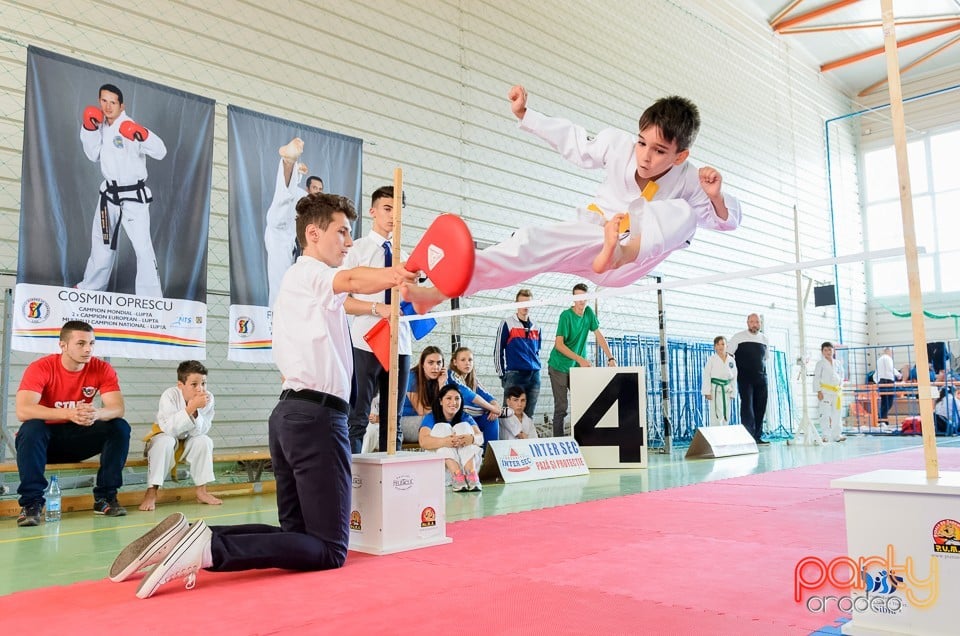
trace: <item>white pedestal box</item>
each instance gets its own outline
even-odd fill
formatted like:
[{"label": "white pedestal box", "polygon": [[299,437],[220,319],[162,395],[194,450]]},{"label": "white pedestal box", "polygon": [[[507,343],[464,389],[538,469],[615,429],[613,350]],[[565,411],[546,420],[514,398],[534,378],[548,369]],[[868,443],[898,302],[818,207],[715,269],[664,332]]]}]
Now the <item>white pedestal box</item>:
[{"label": "white pedestal box", "polygon": [[440,457],[429,452],[399,452],[392,456],[382,452],[356,455],[352,457],[353,488],[350,521],[350,550],[379,555],[387,554],[448,543],[453,540],[445,535],[445,504],[446,500],[444,460]]},{"label": "white pedestal box", "polygon": [[833,480],[830,486],[844,489],[844,497],[849,564],[844,568],[852,582],[849,593],[852,619],[841,628],[844,634],[914,634],[927,636],[958,634],[957,601],[960,596],[960,472],[941,473],[938,479],[928,480],[923,470],[878,470],[871,472]]}]

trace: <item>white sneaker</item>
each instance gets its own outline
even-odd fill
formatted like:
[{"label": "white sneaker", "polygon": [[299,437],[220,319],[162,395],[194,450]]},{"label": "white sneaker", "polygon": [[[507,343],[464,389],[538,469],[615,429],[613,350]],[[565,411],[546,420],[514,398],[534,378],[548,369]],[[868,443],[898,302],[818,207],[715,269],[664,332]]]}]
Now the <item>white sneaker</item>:
[{"label": "white sneaker", "polygon": [[181,578],[185,579],[185,586],[187,590],[195,588],[198,570],[212,566],[210,551],[212,532],[202,520],[194,523],[180,541],[161,563],[154,568],[142,581],[136,593],[137,598],[145,599],[150,597],[165,583]]},{"label": "white sneaker", "polygon": [[482,486],[478,476],[478,473],[475,471],[466,475],[466,483],[469,491],[482,491]]},{"label": "white sneaker", "polygon": [[188,531],[189,525],[184,515],[179,511],[168,516],[146,533],[125,547],[116,558],[109,570],[109,579],[114,582],[122,582],[137,572],[162,561],[177,544]]},{"label": "white sneaker", "polygon": [[285,160],[292,164],[298,160],[303,153],[304,143],[302,139],[298,138],[294,138],[287,144],[279,148],[279,155]]}]

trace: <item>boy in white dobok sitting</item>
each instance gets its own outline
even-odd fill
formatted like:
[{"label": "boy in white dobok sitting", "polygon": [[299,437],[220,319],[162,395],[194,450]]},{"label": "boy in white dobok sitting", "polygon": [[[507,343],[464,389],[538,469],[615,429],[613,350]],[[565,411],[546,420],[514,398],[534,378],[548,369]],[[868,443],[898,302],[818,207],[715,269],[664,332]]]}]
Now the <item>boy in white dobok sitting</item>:
[{"label": "boy in white dobok sitting", "polygon": [[500,417],[500,438],[504,440],[521,439],[538,439],[538,434],[533,421],[525,412],[527,400],[525,390],[520,386],[509,386],[505,392],[505,400],[507,417]]},{"label": "boy in white dobok sitting", "polygon": [[728,425],[732,414],[732,400],[736,392],[737,365],[733,355],[726,352],[726,339],[722,336],[717,336],[714,340],[714,353],[710,356],[702,374],[702,393],[708,402],[709,426]]},{"label": "boy in white dobok sitting", "polygon": [[198,361],[188,360],[179,364],[177,372],[178,379],[177,386],[168,388],[161,396],[156,421],[151,432],[146,438],[147,444],[145,451],[148,459],[148,487],[139,509],[145,511],[155,510],[158,490],[179,461],[184,460],[188,463],[191,477],[195,483],[197,500],[201,503],[215,505],[223,503],[220,499],[207,492],[206,484],[214,481],[213,460],[213,441],[208,435],[214,416],[214,396],[206,390],[207,368]]},{"label": "boy in white dobok sitting", "polygon": [[813,379],[814,386],[817,387],[817,394],[819,405],[822,440],[824,442],[833,441],[838,442],[845,441],[846,437],[842,433],[841,415],[843,374],[841,365],[834,357],[834,349],[832,343],[824,342],[821,346],[822,357],[817,363],[814,370]]}]

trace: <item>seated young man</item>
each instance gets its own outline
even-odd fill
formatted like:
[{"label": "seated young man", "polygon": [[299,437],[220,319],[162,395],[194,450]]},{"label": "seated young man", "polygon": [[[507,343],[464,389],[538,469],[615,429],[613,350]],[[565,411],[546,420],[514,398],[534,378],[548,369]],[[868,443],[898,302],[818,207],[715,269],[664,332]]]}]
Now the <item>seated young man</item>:
[{"label": "seated young man", "polygon": [[[59,339],[60,353],[48,355],[31,363],[25,371],[16,396],[16,415],[21,424],[16,436],[16,455],[20,481],[18,490],[21,509],[17,522],[20,527],[38,525],[45,501],[43,495],[47,482],[44,476],[46,463],[79,462],[100,454],[100,466],[93,491],[95,515],[122,516],[127,513],[117,500],[117,492],[122,483],[122,473],[129,449],[130,426],[123,418],[125,407],[116,372],[109,363],[93,356],[95,339],[92,325],[81,321],[67,321],[61,329]],[[92,403],[99,392],[102,406],[98,408]]]},{"label": "seated young man", "polygon": [[147,440],[146,454],[148,458],[148,487],[139,509],[145,511],[155,510],[158,490],[181,458],[188,463],[191,477],[196,485],[197,500],[204,504],[218,505],[222,503],[220,499],[207,492],[206,484],[214,481],[213,460],[213,441],[208,435],[214,416],[214,395],[206,390],[208,372],[205,366],[198,361],[188,360],[179,364],[177,371],[177,385],[169,388],[161,395],[156,422]]},{"label": "seated young man", "polygon": [[512,410],[512,414],[507,417],[500,418],[500,438],[504,440],[521,439],[538,439],[538,434],[533,421],[525,412],[527,400],[525,390],[519,386],[509,386],[505,392],[505,401],[508,411]]}]

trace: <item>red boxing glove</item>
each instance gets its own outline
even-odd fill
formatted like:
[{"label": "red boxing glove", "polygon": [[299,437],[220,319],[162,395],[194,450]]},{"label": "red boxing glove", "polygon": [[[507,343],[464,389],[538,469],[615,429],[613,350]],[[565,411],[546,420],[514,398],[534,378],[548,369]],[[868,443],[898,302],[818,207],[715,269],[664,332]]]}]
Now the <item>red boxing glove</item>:
[{"label": "red boxing glove", "polygon": [[127,120],[122,122],[119,128],[120,134],[131,141],[137,141],[141,142],[147,139],[149,135],[149,131],[144,127],[131,120]]},{"label": "red boxing glove", "polygon": [[104,115],[100,108],[91,105],[86,107],[83,112],[82,119],[82,125],[85,130],[92,131],[98,130],[103,121]]}]

